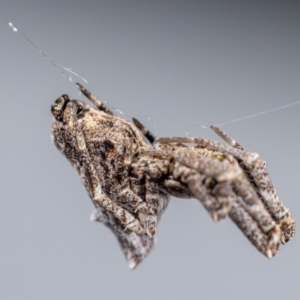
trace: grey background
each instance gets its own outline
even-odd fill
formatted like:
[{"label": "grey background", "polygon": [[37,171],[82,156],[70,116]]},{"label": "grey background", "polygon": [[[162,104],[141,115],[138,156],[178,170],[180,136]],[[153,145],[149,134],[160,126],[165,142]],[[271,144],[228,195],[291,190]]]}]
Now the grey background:
[{"label": "grey background", "polygon": [[[159,226],[157,244],[150,256],[134,271],[129,270],[115,238],[103,225],[89,222],[92,206],[77,175],[66,160],[51,144],[50,135],[51,114],[49,107],[62,92],[78,98],[76,87],[67,80],[24,39],[0,19],[1,52],[0,61],[0,96],[1,178],[0,201],[0,299],[300,299],[300,248],[299,235],[271,261],[261,255],[229,220],[215,224],[196,200],[173,199]],[[124,112],[126,118],[138,117],[160,136],[199,136],[211,139],[218,138],[209,130],[200,126],[221,123],[297,101],[300,93],[300,6],[298,1],[234,1],[62,1],[2,1],[0,7],[1,14],[21,30],[58,65],[71,68],[89,81],[89,88],[102,99]],[[248,149],[257,152],[267,161],[272,180],[279,194],[296,219],[300,220],[299,185],[299,122],[300,105],[224,126],[227,132]]]}]

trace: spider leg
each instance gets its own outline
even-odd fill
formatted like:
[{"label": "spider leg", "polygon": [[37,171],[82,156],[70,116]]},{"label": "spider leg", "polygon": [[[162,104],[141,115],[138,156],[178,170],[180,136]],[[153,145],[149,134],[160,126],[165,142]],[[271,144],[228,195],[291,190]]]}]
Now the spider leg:
[{"label": "spider leg", "polygon": [[151,144],[152,144],[156,141],[156,137],[143,125],[140,121],[135,118],[132,118],[133,122],[137,128],[138,128]]},{"label": "spider leg", "polygon": [[230,194],[230,186],[225,183],[217,183],[211,192],[208,191],[208,186],[212,184],[206,175],[199,172],[181,163],[182,159],[176,157],[177,162],[175,162],[173,174],[174,179],[182,183],[187,185],[189,189],[193,196],[199,200],[208,212],[214,221],[218,221],[226,217],[230,210],[231,206],[232,198]]},{"label": "spider leg", "polygon": [[168,162],[166,163],[164,157],[156,157],[151,154],[157,154],[155,151],[154,153],[146,151],[147,154],[144,153],[139,159],[139,160],[131,165],[133,173],[139,178],[143,178],[145,181],[145,201],[138,206],[136,210],[138,212],[140,221],[148,235],[153,236],[156,231],[158,220],[159,220],[169,201],[169,197],[164,193],[159,190],[158,181],[163,175],[167,173],[168,166]]},{"label": "spider leg", "polygon": [[258,250],[269,258],[272,258],[273,254],[269,248],[269,244],[268,235],[264,234],[258,225],[253,219],[242,204],[237,197],[233,202],[229,214],[230,219],[237,225],[244,234],[250,241]]},{"label": "spider leg", "polygon": [[265,163],[259,159],[258,154],[249,152],[243,149],[243,147],[237,143],[220,129],[215,127],[212,129],[232,146],[228,146],[221,143],[199,138],[173,137],[175,138],[161,138],[157,140],[157,143],[167,144],[170,143],[193,143],[200,147],[210,150],[225,153],[231,155],[241,161],[240,167],[244,170],[250,181],[255,183],[254,185],[258,192],[258,196],[261,200],[276,222],[280,227],[282,233],[281,238],[281,242],[284,243],[288,242],[295,234],[296,229],[295,220],[285,207],[279,198],[272,184],[268,174],[265,169]]},{"label": "spider leg", "polygon": [[242,150],[246,150],[243,147],[234,140],[227,134],[222,130],[219,128],[215,126],[211,126],[211,129],[220,137],[228,144],[232,147]]},{"label": "spider leg", "polygon": [[99,181],[94,167],[89,154],[87,150],[85,140],[83,134],[77,121],[76,113],[77,111],[77,106],[75,101],[71,101],[66,104],[63,117],[67,128],[70,132],[75,138],[77,143],[78,150],[80,155],[80,161],[81,165],[80,169],[84,169],[84,172],[81,173],[82,179],[89,185],[89,189],[91,198],[95,204],[100,206],[108,211],[124,225],[126,229],[128,228],[133,231],[140,234],[143,233],[143,229],[138,220],[134,218],[134,216],[115,203],[106,195],[102,191],[101,186]]},{"label": "spider leg", "polygon": [[[157,143],[164,146],[164,147],[169,144],[173,144],[178,143],[182,144],[186,143],[190,143],[195,144],[199,147],[214,151],[220,152],[224,152],[241,159],[244,158],[243,153],[244,151],[240,149],[231,147],[218,142],[200,138],[186,137],[176,137],[168,138],[170,137],[166,137],[162,138],[158,138]],[[251,153],[251,156],[247,158],[251,160],[256,159],[257,155],[258,154],[255,154]]]},{"label": "spider leg", "polygon": [[185,166],[180,166],[186,168],[185,172],[190,174],[190,178],[184,177],[188,184],[188,186],[194,197],[200,200],[215,221],[220,220],[228,215],[232,221],[236,224],[253,245],[263,254],[270,258],[277,252],[278,245],[272,246],[269,240],[268,235],[263,232],[256,221],[253,219],[239,199],[233,192],[227,182],[217,184],[212,192],[201,183],[201,176],[198,172],[196,176],[194,170],[188,170]]},{"label": "spider leg", "polygon": [[106,104],[102,102],[94,95],[79,83],[76,83],[77,88],[95,105],[98,110],[103,111],[108,114],[113,115],[113,112],[108,108]]},{"label": "spider leg", "polygon": [[170,195],[174,197],[189,199],[194,197],[193,195],[186,185],[184,185],[178,181],[177,181],[173,179],[168,179],[164,180],[164,187],[168,193]]},{"label": "spider leg", "polygon": [[240,145],[231,138],[231,137],[218,127],[212,126],[211,128],[232,147],[239,149],[244,150],[243,157],[244,155],[243,163],[245,167],[241,166],[248,175],[249,179],[253,181],[264,204],[273,217],[275,221],[279,224],[282,231],[282,243],[286,243],[295,235],[296,227],[294,219],[287,209],[283,204],[279,198],[274,187],[266,170],[266,164],[262,161],[258,155],[257,155],[256,159],[252,160],[247,159],[251,154]]},{"label": "spider leg", "polygon": [[[280,230],[260,200],[256,192],[237,163],[234,165],[235,160],[230,161],[230,157],[221,161],[215,160],[211,158],[198,155],[192,152],[178,151],[173,154],[175,159],[179,164],[175,168],[173,172],[174,176],[187,184],[192,193],[204,204],[207,209],[207,200],[209,204],[215,202],[220,205],[221,203],[225,207],[222,211],[221,217],[225,217],[231,210],[232,204],[237,196],[241,197],[245,203],[245,209],[257,224],[265,235],[268,236],[268,245],[265,250],[264,254],[270,257],[275,255],[279,248],[280,238],[281,234]],[[213,188],[209,186],[205,186],[205,179],[213,179],[218,183]],[[206,189],[212,189],[212,196],[205,194]],[[212,204],[211,208],[212,210],[211,215],[214,216],[214,207]],[[219,212],[217,206],[215,212]]]}]

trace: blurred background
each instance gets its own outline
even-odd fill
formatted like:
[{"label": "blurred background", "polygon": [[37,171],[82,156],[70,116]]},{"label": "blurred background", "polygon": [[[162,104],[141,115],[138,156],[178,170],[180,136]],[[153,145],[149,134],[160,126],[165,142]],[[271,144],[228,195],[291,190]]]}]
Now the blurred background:
[{"label": "blurred background", "polygon": [[[300,246],[299,235],[282,249],[274,259],[268,260],[256,250],[229,219],[215,225],[198,201],[173,199],[160,223],[157,236],[158,242],[154,250],[135,271],[129,270],[116,239],[104,225],[89,221],[92,205],[77,175],[67,161],[53,146],[50,139],[50,127],[52,120],[50,106],[63,92],[82,100],[73,82],[84,82],[72,74],[72,82],[67,79],[24,38],[24,34],[58,66],[71,69],[89,82],[87,87],[113,107],[122,111],[125,118],[137,117],[159,136],[198,136],[210,139],[219,139],[210,129],[201,127],[222,123],[298,101],[300,92],[300,3],[295,1],[23,1],[11,1],[1,0],[0,13],[20,31],[14,32],[4,19],[0,18],[1,53],[0,90],[1,185],[0,194],[0,267],[0,299],[222,299],[300,299]],[[223,126],[224,130],[249,150],[256,152],[267,162],[270,175],[279,195],[299,222],[300,218],[299,187],[300,151],[299,132],[300,105]]]}]

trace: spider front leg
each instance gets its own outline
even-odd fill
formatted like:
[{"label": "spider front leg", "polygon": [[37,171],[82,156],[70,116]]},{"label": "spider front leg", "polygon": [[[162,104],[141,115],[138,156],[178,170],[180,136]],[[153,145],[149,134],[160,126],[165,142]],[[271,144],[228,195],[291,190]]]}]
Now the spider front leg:
[{"label": "spider front leg", "polygon": [[[226,182],[222,183],[217,183],[212,180],[199,172],[188,167],[177,161],[174,164],[174,169],[172,173],[174,179],[178,181],[178,182],[187,186],[189,191],[192,193],[193,197],[197,198],[208,212],[214,221],[218,221],[225,218],[228,214],[231,208],[232,200],[231,191],[231,187]],[[164,184],[169,188],[168,183]]]},{"label": "spider front leg", "polygon": [[139,221],[133,217],[133,215],[115,203],[106,195],[102,192],[101,186],[94,167],[87,149],[84,137],[77,120],[77,106],[76,101],[68,101],[68,98],[65,104],[65,108],[63,114],[63,120],[66,125],[67,130],[71,133],[75,140],[77,145],[77,149],[79,153],[80,168],[83,172],[81,173],[84,183],[88,190],[91,197],[92,201],[96,203],[96,206],[100,205],[99,206],[108,211],[115,217],[124,225],[125,229],[129,229],[137,233],[142,234],[144,231]]},{"label": "spider front leg", "polygon": [[84,87],[79,83],[76,83],[77,88],[93,103],[98,110],[106,112],[108,114],[113,115],[113,113],[106,104],[102,102],[93,94]]},{"label": "spider front leg", "polygon": [[283,244],[289,241],[295,235],[296,229],[296,225],[293,216],[289,213],[287,208],[283,204],[279,198],[272,183],[268,174],[266,170],[266,165],[257,154],[254,159],[250,159],[254,155],[246,150],[221,129],[215,126],[210,127],[224,140],[232,147],[241,150],[237,152],[237,157],[242,160],[243,164],[241,166],[245,172],[248,176],[250,180],[254,182],[257,189],[260,197],[267,209],[273,217],[273,218],[280,227],[282,232],[281,240]]},{"label": "spider front leg", "polygon": [[156,137],[143,125],[140,121],[135,118],[132,118],[132,120],[135,125],[147,139],[152,145],[156,140]]},{"label": "spider front leg", "polygon": [[[218,202],[214,205],[221,204],[217,197],[218,192],[211,198],[213,189],[216,185],[212,185],[206,184],[206,179],[212,179],[218,184],[228,182],[231,186],[220,190],[225,191],[220,199],[231,199],[227,205],[229,215],[244,233],[256,247],[260,251],[269,257],[275,256],[279,248],[281,232],[279,228],[263,205],[256,192],[235,159],[228,154],[222,154],[222,151],[225,146],[219,143],[195,138],[163,138],[158,140],[159,148],[164,148],[164,143],[194,143],[198,144],[202,141],[201,148],[193,147],[188,149],[180,146],[173,152],[173,156],[178,163],[173,170],[173,174],[178,180],[187,184],[194,196],[202,202],[204,206],[214,218],[214,214],[213,199]],[[241,197],[246,205],[241,206],[238,201],[237,195]],[[253,220],[248,224],[243,224],[242,220]],[[241,207],[247,211],[248,215],[241,211]],[[267,240],[267,246],[264,246],[265,240]],[[253,228],[259,228],[259,230],[253,230]],[[258,235],[262,238],[257,239]],[[219,212],[216,209],[215,213]]]},{"label": "spider front leg", "polygon": [[269,258],[272,258],[273,254],[269,246],[269,239],[267,235],[263,233],[263,232],[258,225],[247,211],[241,201],[236,197],[234,203],[233,201],[231,209],[229,215],[230,218],[240,229],[249,240],[261,253],[265,255]]},{"label": "spider front leg", "polygon": [[[194,196],[202,202],[205,207],[214,218],[214,214],[224,217],[228,214],[255,246],[268,257],[273,257],[277,252],[279,248],[281,231],[261,202],[253,188],[242,170],[237,164],[235,160],[229,156],[222,161],[215,160],[214,156],[210,157],[205,157],[195,153],[195,149],[190,149],[190,151],[179,149],[173,155],[176,161],[173,176],[180,181],[186,183]],[[242,206],[239,202],[238,195],[242,198],[246,205]],[[206,179],[214,181],[212,185],[206,183]],[[267,240],[267,245],[263,241]],[[246,215],[244,211],[248,211]],[[261,238],[257,239],[258,235]]]},{"label": "spider front leg", "polygon": [[[181,182],[184,181],[187,183],[190,192],[193,192],[193,196],[197,198],[202,203],[213,219],[214,221],[218,221],[224,218],[228,215],[233,222],[237,225],[244,234],[257,249],[268,257],[272,257],[273,255],[272,251],[270,250],[268,236],[264,234],[258,225],[247,211],[236,195],[233,192],[230,185],[226,182],[219,183],[210,191],[209,187],[205,187],[203,180],[204,176],[192,170],[180,165],[176,171],[174,170],[180,178],[178,178]],[[185,173],[184,180],[181,172]]]}]

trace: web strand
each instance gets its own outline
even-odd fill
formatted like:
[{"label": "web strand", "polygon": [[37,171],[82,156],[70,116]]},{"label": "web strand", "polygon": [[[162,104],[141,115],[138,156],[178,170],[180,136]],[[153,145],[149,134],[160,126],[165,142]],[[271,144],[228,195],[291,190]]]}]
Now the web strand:
[{"label": "web strand", "polygon": [[[37,47],[35,43],[34,44],[25,33],[14,26],[12,22],[8,21],[1,13],[0,16],[12,29],[12,31],[17,33],[23,38],[45,59],[50,62],[53,67],[60,72],[62,76],[66,78],[75,85],[77,83],[73,82],[72,76],[70,76],[64,71],[66,71],[76,76],[89,85],[88,81],[84,78],[78,74],[74,72],[71,68],[68,68],[62,67],[57,64],[49,57],[38,47]],[[230,124],[242,121],[248,119],[256,117],[262,115],[271,113],[276,111],[295,106],[300,104],[300,100],[295,102],[291,103],[274,108],[257,113],[242,117],[218,124],[214,126],[216,126],[221,127]],[[113,108],[113,109],[121,114],[125,114],[124,113],[117,109]],[[210,126],[202,125],[200,126],[205,129],[209,127]],[[186,135],[190,134],[186,131]],[[156,131],[156,127],[154,123],[155,129]]]},{"label": "web strand", "polygon": [[12,28],[13,32],[15,32],[18,34],[30,44],[45,60],[49,61],[49,62],[54,68],[60,72],[60,74],[74,84],[76,84],[73,80],[71,76],[70,76],[65,72],[63,71],[65,70],[78,77],[88,84],[87,80],[86,80],[82,77],[73,71],[69,68],[64,68],[55,63],[50,57],[49,57],[38,47],[36,45],[25,33],[13,25],[13,23],[9,21],[1,14],[0,13],[0,17]]},{"label": "web strand", "polygon": [[287,108],[298,105],[300,104],[300,101],[296,101],[296,102],[291,103],[274,108],[257,113],[246,116],[240,118],[234,119],[230,121],[222,123],[216,125],[214,125],[219,127],[224,126],[233,123],[241,121],[252,118],[262,115],[270,113]]}]

